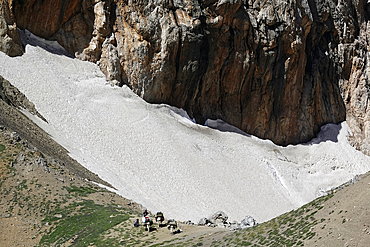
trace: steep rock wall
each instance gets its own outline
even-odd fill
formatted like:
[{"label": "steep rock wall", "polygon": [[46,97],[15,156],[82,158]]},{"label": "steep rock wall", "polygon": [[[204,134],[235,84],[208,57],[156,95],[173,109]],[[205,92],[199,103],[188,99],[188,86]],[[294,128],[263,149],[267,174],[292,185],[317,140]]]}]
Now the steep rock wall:
[{"label": "steep rock wall", "polygon": [[347,113],[347,121],[353,133],[353,134],[349,139],[352,145],[366,154],[370,156],[370,1],[357,1],[357,12],[358,28],[354,41],[344,44],[340,47],[343,54],[343,60],[345,64],[345,79],[341,81],[341,86],[344,96]]},{"label": "steep rock wall", "polygon": [[17,27],[13,17],[9,2],[6,0],[0,0],[0,50],[10,56],[18,56],[23,54],[23,47],[19,36],[17,31]]},{"label": "steep rock wall", "polygon": [[[357,104],[367,105],[367,58],[366,27],[369,17],[367,0],[343,0],[339,1],[303,0],[296,1],[268,0],[205,0],[201,1],[189,0],[117,1],[51,0],[45,5],[42,0],[13,0],[12,7],[17,25],[22,29],[26,28],[39,36],[56,40],[72,54],[81,59],[97,62],[109,80],[119,85],[126,84],[135,92],[149,102],[170,104],[186,109],[191,117],[202,123],[208,118],[220,118],[249,133],[284,145],[306,141],[313,137],[322,125],[331,122],[335,123],[345,120],[347,110],[350,128],[355,129],[353,140],[354,146],[366,139],[363,117],[368,108],[360,110]],[[353,97],[357,87],[362,96]],[[344,105],[342,97],[346,99]]]}]

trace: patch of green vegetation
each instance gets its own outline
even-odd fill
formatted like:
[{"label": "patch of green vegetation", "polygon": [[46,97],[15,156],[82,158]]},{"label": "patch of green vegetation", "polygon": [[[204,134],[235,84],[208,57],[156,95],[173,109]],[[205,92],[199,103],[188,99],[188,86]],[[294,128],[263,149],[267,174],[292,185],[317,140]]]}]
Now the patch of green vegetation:
[{"label": "patch of green vegetation", "polygon": [[[42,222],[52,222],[53,224],[50,233],[43,236],[40,242],[40,246],[50,246],[59,245],[76,236],[78,237],[74,240],[74,246],[86,246],[92,243],[97,246],[105,246],[105,243],[102,234],[109,229],[120,223],[129,219],[129,214],[119,212],[113,205],[107,206],[99,205],[90,200],[88,200],[78,203],[74,203],[63,209],[59,209],[49,214]],[[63,216],[61,219],[54,217],[55,214],[62,214]]]},{"label": "patch of green vegetation", "polygon": [[6,149],[5,145],[1,144],[0,145],[0,152],[4,151]]},{"label": "patch of green vegetation", "polygon": [[14,174],[16,173],[16,168],[14,167],[10,167],[10,165],[7,165],[7,170],[8,168],[7,174],[15,173]]},{"label": "patch of green vegetation", "polygon": [[251,242],[243,241],[243,243],[242,241],[240,245],[243,246],[249,246],[253,244]]},{"label": "patch of green vegetation", "polygon": [[67,190],[69,194],[70,193],[75,193],[77,197],[78,196],[85,197],[89,194],[91,194],[97,192],[98,192],[98,190],[88,187],[80,187],[74,186],[68,187],[64,186],[63,188]]},{"label": "patch of green vegetation", "polygon": [[18,185],[17,189],[20,190],[26,189],[27,191],[28,187],[26,184],[27,180],[25,179]]},{"label": "patch of green vegetation", "polygon": [[312,227],[322,221],[316,219],[315,216],[323,207],[323,203],[330,199],[334,195],[333,190],[329,195],[318,198],[296,210],[281,215],[276,218],[269,221],[248,229],[238,231],[222,240],[224,245],[247,246],[247,245],[254,246],[304,246],[304,240],[313,238],[316,232],[312,232]]}]

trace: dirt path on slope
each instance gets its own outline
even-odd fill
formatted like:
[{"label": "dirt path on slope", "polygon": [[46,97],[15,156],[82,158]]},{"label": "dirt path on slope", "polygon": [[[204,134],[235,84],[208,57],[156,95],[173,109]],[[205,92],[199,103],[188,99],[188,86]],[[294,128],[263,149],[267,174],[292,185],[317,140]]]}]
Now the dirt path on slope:
[{"label": "dirt path on slope", "polygon": [[[129,222],[123,223],[114,227],[106,237],[107,239],[112,238],[116,239],[125,246],[198,246],[216,246],[212,243],[216,243],[222,239],[227,235],[231,233],[230,230],[223,228],[183,224],[184,223],[177,223],[181,232],[172,235],[170,231],[164,224],[160,226],[156,223],[153,224],[149,233],[143,225],[136,228],[132,226],[135,218],[131,218]],[[121,229],[131,233],[131,235],[125,234],[121,234]]]}]

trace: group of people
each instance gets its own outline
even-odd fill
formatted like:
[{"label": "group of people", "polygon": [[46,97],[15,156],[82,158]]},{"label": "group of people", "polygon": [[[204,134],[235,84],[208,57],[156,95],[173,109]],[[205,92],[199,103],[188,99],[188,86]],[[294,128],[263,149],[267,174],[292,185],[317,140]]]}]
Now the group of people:
[{"label": "group of people", "polygon": [[[150,228],[149,226],[153,224],[153,221],[149,218],[149,214],[147,210],[146,209],[143,213],[142,221],[142,225],[148,227],[148,231]],[[171,219],[172,220],[168,220],[167,224],[166,224],[169,230],[170,228],[172,234],[174,231],[177,227],[177,223],[175,220]],[[157,212],[157,214],[155,216],[156,222],[159,222],[159,226],[161,226],[161,223],[164,222],[164,216],[162,212]],[[134,223],[134,226],[137,227],[140,225],[139,220],[140,219],[136,219]]]},{"label": "group of people", "polygon": [[[150,221],[149,214],[146,209],[143,213],[142,222],[143,223],[149,223]],[[139,225],[139,219],[136,219],[134,223],[134,227],[138,227]]]}]

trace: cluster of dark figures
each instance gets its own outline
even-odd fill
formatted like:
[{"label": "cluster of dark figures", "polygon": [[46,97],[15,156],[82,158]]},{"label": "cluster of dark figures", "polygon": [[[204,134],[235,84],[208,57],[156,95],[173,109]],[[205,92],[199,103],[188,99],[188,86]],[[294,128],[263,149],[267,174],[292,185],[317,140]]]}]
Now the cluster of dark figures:
[{"label": "cluster of dark figures", "polygon": [[[157,222],[159,227],[163,226],[167,226],[167,227],[171,232],[171,234],[179,233],[183,231],[180,229],[176,230],[178,227],[177,223],[175,220],[171,219],[168,220],[166,224],[162,224],[165,220],[164,216],[162,212],[157,212],[155,216],[154,215],[156,222]],[[143,213],[143,215],[141,225],[144,226],[150,233],[150,227],[153,223],[154,222],[150,219],[149,214],[147,210],[146,209]],[[140,226],[139,219],[136,219],[134,223],[135,228]]]}]

